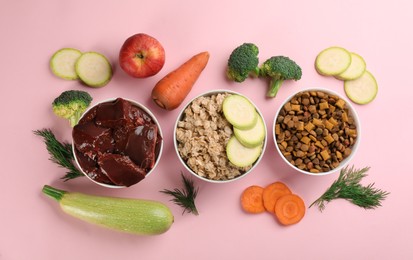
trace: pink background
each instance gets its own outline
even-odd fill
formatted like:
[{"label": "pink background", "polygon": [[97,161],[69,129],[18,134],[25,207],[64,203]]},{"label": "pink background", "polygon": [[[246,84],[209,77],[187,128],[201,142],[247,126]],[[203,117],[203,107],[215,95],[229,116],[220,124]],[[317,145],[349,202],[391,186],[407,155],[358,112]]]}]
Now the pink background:
[{"label": "pink background", "polygon": [[[411,80],[413,5],[410,0],[380,1],[329,1],[325,0],[303,1],[159,1],[56,1],[2,0],[0,12],[1,47],[0,52],[1,89],[2,143],[0,151],[2,184],[0,191],[0,259],[10,260],[31,259],[340,259],[413,259],[413,231],[411,150],[413,145],[411,115],[413,92]],[[344,94],[342,82],[318,75],[312,66],[318,51],[333,45],[339,45],[362,55],[379,83],[379,94],[373,102],[364,106],[355,105],[362,124],[362,142],[356,155],[350,163],[358,167],[371,166],[368,177],[363,180],[364,184],[375,182],[377,187],[392,192],[379,209],[364,210],[342,200],[332,201],[322,213],[313,207],[307,210],[305,217],[298,225],[283,227],[269,214],[247,215],[240,209],[239,198],[243,188],[253,184],[264,186],[275,181],[282,181],[303,198],[307,206],[322,194],[338,175],[318,177],[305,176],[289,168],[277,154],[271,134],[271,128],[275,112],[286,97],[303,88],[322,87]],[[205,50],[211,53],[210,62],[187,99],[206,91],[221,88],[240,92],[252,99],[263,113],[268,129],[268,145],[260,165],[248,176],[234,183],[218,185],[195,180],[201,191],[197,200],[200,216],[186,215],[159,190],[180,186],[180,171],[184,171],[173,149],[172,137],[173,125],[180,109],[168,112],[157,108],[150,99],[151,89],[160,78],[193,55]],[[136,100],[148,106],[160,121],[165,138],[165,144],[161,162],[151,177],[128,189],[112,190],[95,185],[84,178],[63,182],[59,179],[65,171],[51,162],[41,139],[31,133],[35,129],[51,128],[60,140],[70,141],[71,130],[67,122],[54,116],[50,104],[61,92],[70,89],[86,90],[93,96],[94,102],[111,97],[120,96]],[[154,199],[166,203],[175,214],[175,222],[168,232],[159,236],[145,237],[120,233],[86,224],[63,213],[55,202],[42,195],[41,188],[46,184],[69,190],[102,195]],[[285,83],[275,100],[265,100],[267,81],[250,79],[242,84],[229,83],[224,76],[226,62],[232,49],[244,42],[255,42],[260,48],[261,60],[273,55],[285,55],[295,60],[304,69],[301,81]],[[106,55],[112,63],[115,72],[112,80],[106,87],[99,89],[86,88],[76,81],[65,81],[54,76],[47,65],[53,52],[63,47],[71,47],[86,51],[97,51]],[[162,43],[166,51],[166,64],[158,75],[146,79],[132,79],[121,70],[117,61],[118,51],[126,38],[140,32],[150,34]]]}]

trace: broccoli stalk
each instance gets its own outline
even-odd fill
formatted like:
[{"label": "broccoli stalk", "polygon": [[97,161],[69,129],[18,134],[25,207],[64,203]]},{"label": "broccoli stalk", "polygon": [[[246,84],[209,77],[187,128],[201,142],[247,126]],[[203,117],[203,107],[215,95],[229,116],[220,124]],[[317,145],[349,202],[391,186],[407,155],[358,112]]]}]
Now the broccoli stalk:
[{"label": "broccoli stalk", "polygon": [[87,92],[83,91],[74,90],[70,90],[62,93],[52,102],[52,108],[54,113],[59,117],[69,120],[71,127],[74,127],[78,122],[81,116],[89,106],[92,100],[92,98]]},{"label": "broccoli stalk", "polygon": [[282,79],[271,79],[270,81],[269,88],[267,92],[267,97],[275,97],[284,80]]},{"label": "broccoli stalk", "polygon": [[236,82],[242,82],[246,80],[250,76],[258,76],[259,72],[259,68],[258,65],[259,61],[258,56],[259,50],[257,46],[251,43],[244,43],[233,50],[228,60],[226,74],[229,79]]},{"label": "broccoli stalk", "polygon": [[265,77],[270,78],[269,88],[267,93],[267,97],[271,97],[271,98],[275,97],[284,80],[294,80],[296,81],[300,79],[302,75],[302,71],[300,67],[293,61],[287,57],[281,56],[273,56],[265,61],[260,68],[259,77]]}]

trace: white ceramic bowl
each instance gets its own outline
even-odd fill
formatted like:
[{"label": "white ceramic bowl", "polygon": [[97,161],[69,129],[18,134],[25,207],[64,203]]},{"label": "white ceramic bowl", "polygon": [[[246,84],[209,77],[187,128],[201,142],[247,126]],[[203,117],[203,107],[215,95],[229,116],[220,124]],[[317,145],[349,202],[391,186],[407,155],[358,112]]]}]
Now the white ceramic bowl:
[{"label": "white ceramic bowl", "polygon": [[205,96],[209,96],[221,93],[236,94],[244,97],[248,99],[255,107],[259,115],[264,121],[264,117],[255,104],[249,99],[243,95],[239,93],[229,90],[220,89],[211,91],[198,95],[188,102],[180,112],[176,121],[174,128],[174,145],[176,153],[180,161],[185,168],[193,175],[198,178],[207,182],[214,183],[229,183],[244,177],[253,171],[257,165],[258,165],[262,158],[266,147],[267,141],[267,129],[264,122],[265,132],[265,138],[262,145],[262,151],[260,156],[249,170],[239,175],[234,178],[225,180],[215,180],[204,177],[199,175],[190,168],[181,156],[178,150],[178,142],[176,136],[177,132],[177,128],[179,121],[183,119],[185,110],[188,106],[192,104],[193,101],[200,97]]},{"label": "white ceramic bowl", "polygon": [[[272,132],[275,145],[278,152],[282,159],[291,167],[295,170],[300,172],[304,174],[315,176],[321,176],[330,174],[340,170],[349,163],[356,153],[357,150],[360,143],[361,137],[361,127],[360,123],[359,118],[352,104],[345,98],[339,94],[333,91],[327,89],[319,88],[309,88],[311,89],[306,89],[296,92],[287,98],[282,104],[277,111],[273,121]],[[290,101],[294,96],[302,92],[306,92],[307,91],[320,91],[328,94],[337,96],[345,101],[349,112],[354,119],[354,124],[356,125],[357,133],[357,137],[352,147],[352,150],[350,155],[340,162],[338,166],[334,168],[329,171],[314,173],[304,170],[300,169],[289,162],[282,153],[279,147],[277,142],[277,138],[275,132],[275,128],[279,114],[282,109],[286,103]]]},{"label": "white ceramic bowl", "polygon": [[[158,132],[162,139],[156,159],[155,163],[152,169],[146,173],[145,180],[152,173],[158,164],[160,160],[162,154],[163,146],[163,136],[162,132],[161,127],[155,116],[153,114],[148,108],[136,101],[129,99],[125,98],[121,98],[129,102],[133,105],[141,109],[147,113],[158,127]],[[101,186],[108,188],[126,188],[126,186],[112,185],[104,183],[99,182],[91,178],[88,174],[83,171],[81,166],[80,165],[75,152],[75,147],[73,139],[72,142],[72,149],[77,167],[89,180]],[[118,98],[110,98],[101,101],[94,105],[90,107],[82,114],[81,119],[92,109],[100,104],[114,101]]]}]

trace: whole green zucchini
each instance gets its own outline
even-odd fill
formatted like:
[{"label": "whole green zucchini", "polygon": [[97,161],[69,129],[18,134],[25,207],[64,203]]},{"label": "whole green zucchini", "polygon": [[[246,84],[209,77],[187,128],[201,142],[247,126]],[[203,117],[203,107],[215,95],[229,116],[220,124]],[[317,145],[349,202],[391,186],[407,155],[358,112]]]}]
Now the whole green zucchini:
[{"label": "whole green zucchini", "polygon": [[137,199],[106,197],[89,195],[80,193],[61,190],[45,185],[42,190],[44,194],[58,201],[62,210],[68,214],[85,221],[115,230],[134,234],[147,235],[155,235],[164,233],[170,228],[174,220],[174,216],[168,207],[162,203],[155,201]]}]

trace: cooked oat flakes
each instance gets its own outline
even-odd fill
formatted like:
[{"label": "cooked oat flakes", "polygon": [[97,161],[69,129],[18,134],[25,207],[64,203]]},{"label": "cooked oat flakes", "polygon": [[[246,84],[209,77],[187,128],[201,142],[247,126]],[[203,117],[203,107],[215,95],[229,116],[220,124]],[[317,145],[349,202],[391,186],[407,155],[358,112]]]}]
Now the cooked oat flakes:
[{"label": "cooked oat flakes", "polygon": [[178,144],[178,152],[189,168],[202,177],[213,180],[225,180],[232,179],[246,172],[251,166],[243,168],[237,167],[230,163],[226,154],[226,145],[233,132],[231,124],[226,120],[222,112],[222,106],[223,100],[230,94],[224,93],[222,94],[216,94],[209,96],[202,96],[194,100],[184,111],[183,118],[178,123],[176,133],[176,137]]}]

